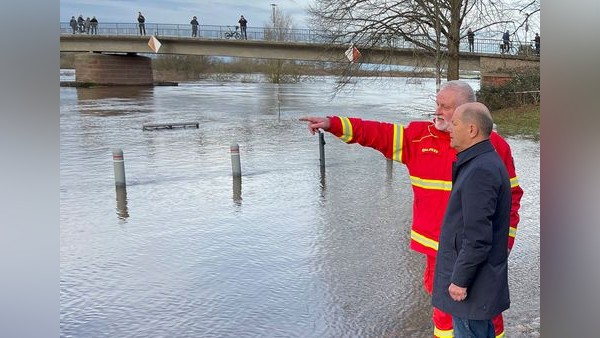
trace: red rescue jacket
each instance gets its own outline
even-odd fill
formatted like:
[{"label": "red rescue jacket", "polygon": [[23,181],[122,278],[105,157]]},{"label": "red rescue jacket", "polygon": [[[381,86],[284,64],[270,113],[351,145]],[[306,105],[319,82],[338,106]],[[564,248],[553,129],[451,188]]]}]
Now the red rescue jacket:
[{"label": "red rescue jacket", "polygon": [[[427,255],[436,256],[441,226],[452,186],[452,162],[456,160],[456,150],[450,146],[449,133],[437,130],[432,122],[422,121],[411,122],[407,125],[397,124],[334,116],[330,118],[330,132],[347,143],[355,143],[378,150],[387,158],[405,164],[408,170],[414,195],[413,210],[413,219],[410,248]],[[508,170],[511,184],[512,200],[508,246],[510,250],[514,243],[519,217],[520,202],[523,192],[518,183],[510,147],[504,139],[493,131],[490,140]]]}]

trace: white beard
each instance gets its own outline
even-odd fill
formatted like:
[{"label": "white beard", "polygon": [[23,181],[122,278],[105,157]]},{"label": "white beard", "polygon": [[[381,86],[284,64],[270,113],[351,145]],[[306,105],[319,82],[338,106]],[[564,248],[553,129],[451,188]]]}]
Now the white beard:
[{"label": "white beard", "polygon": [[449,126],[449,124],[446,120],[436,117],[434,120],[434,124],[436,128],[437,129],[441,131],[447,131]]}]

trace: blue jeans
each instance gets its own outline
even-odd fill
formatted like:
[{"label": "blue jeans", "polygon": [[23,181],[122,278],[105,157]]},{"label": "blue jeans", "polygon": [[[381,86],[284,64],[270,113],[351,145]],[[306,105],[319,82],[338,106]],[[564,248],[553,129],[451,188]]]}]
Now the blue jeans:
[{"label": "blue jeans", "polygon": [[471,320],[454,316],[452,316],[454,336],[456,338],[495,338],[495,333],[493,323],[491,320]]}]

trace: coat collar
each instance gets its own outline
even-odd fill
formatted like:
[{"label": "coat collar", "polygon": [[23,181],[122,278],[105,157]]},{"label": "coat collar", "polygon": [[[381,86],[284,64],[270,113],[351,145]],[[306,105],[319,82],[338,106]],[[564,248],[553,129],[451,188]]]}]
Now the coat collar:
[{"label": "coat collar", "polygon": [[494,148],[489,139],[487,139],[482,141],[475,144],[459,153],[457,153],[457,157],[456,166],[459,166],[479,155],[490,151],[494,151]]}]

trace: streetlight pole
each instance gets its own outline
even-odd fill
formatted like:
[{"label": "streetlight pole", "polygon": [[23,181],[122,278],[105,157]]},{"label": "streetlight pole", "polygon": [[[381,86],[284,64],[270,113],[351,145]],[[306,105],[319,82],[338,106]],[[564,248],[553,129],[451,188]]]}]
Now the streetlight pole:
[{"label": "streetlight pole", "polygon": [[271,4],[272,8],[272,16],[273,28],[275,28],[276,22],[276,8],[277,4],[273,3]]},{"label": "streetlight pole", "polygon": [[440,16],[439,5],[439,0],[435,0],[435,12],[436,20],[435,24],[436,34],[436,46],[435,63],[436,71],[435,69],[436,75],[436,93],[440,91],[441,85],[441,40]]}]

